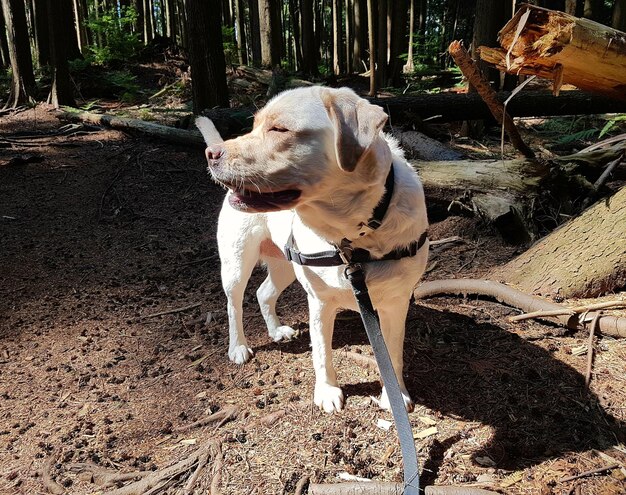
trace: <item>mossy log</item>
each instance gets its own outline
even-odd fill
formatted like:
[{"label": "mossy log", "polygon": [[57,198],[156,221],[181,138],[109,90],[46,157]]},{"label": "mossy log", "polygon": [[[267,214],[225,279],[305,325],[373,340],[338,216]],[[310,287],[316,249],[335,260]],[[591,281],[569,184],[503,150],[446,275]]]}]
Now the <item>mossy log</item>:
[{"label": "mossy log", "polygon": [[[553,80],[556,93],[563,83],[569,83],[581,89],[613,98],[626,101],[626,34],[588,19],[581,19],[565,13],[524,4],[499,33],[499,42],[503,48],[480,47],[480,58],[507,73],[534,75]],[[518,28],[523,26],[518,36]]]}]

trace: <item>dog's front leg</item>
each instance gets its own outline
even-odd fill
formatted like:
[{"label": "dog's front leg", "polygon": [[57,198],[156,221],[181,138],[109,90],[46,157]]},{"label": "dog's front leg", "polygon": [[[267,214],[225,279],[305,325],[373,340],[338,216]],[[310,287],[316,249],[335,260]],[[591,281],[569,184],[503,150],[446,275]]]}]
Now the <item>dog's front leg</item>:
[{"label": "dog's front leg", "polygon": [[[381,328],[386,346],[390,356],[394,369],[403,397],[406,408],[409,412],[413,410],[413,403],[405,386],[403,376],[403,353],[406,321],[406,317],[410,300],[409,296],[405,299],[400,297],[393,300],[386,300],[384,304],[379,306],[378,313],[380,320]],[[383,387],[380,403],[381,408],[389,410],[390,406],[389,399],[385,387]]]},{"label": "dog's front leg", "polygon": [[312,357],[316,378],[314,397],[314,403],[326,412],[330,413],[340,411],[343,406],[344,399],[342,390],[338,386],[336,376],[332,361],[332,339],[337,306],[309,295],[308,300],[310,316],[310,335],[312,347]]}]

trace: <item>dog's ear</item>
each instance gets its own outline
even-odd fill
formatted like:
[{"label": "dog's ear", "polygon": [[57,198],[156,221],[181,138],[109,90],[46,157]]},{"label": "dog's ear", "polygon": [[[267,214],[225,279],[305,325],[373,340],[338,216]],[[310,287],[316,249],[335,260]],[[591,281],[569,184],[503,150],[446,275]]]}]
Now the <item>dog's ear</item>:
[{"label": "dog's ear", "polygon": [[344,170],[352,172],[366,153],[383,127],[388,118],[382,108],[359,97],[351,91],[343,91],[328,91],[324,93],[323,100],[335,130],[335,147],[338,164]]}]

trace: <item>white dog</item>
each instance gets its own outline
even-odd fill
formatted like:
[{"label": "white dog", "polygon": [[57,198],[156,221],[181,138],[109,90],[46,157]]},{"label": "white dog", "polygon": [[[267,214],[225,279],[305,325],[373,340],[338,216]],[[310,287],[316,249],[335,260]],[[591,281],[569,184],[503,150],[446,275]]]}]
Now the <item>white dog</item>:
[{"label": "white dog", "polygon": [[[425,235],[428,226],[422,186],[415,172],[404,158],[395,141],[380,131],[388,118],[382,109],[359,97],[352,90],[309,87],[287,91],[274,98],[255,116],[253,130],[244,136],[223,142],[209,118],[200,117],[196,123],[208,145],[206,154],[213,179],[229,189],[219,219],[217,239],[221,261],[222,282],[227,297],[230,338],[228,356],[234,363],[243,364],[253,355],[243,331],[242,302],[244,291],[254,266],[262,260],[269,274],[256,293],[271,338],[277,341],[295,336],[294,329],[281,325],[275,311],[276,301],[282,291],[297,278],[308,295],[312,357],[316,376],[314,403],[327,412],[342,410],[344,400],[332,362],[331,347],[335,316],[339,308],[358,309],[350,284],[344,275],[345,266],[303,266],[287,261],[282,249],[290,238],[299,251],[306,254],[333,250],[343,242],[354,248],[366,249],[374,259],[413,244],[414,252],[397,260],[364,263],[368,287],[408,410],[412,404],[403,380],[403,346],[406,316],[412,292],[424,272],[429,245]],[[393,192],[381,225],[374,229],[367,226],[374,210],[385,194],[385,185],[392,166]],[[383,387],[380,405],[388,410],[389,402]]]}]

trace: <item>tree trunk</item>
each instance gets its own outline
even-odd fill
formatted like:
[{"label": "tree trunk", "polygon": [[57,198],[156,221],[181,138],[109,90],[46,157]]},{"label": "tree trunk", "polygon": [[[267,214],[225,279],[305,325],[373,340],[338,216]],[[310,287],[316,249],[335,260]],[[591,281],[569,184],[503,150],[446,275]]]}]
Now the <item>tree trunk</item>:
[{"label": "tree trunk", "polygon": [[377,89],[376,78],[376,55],[375,57],[376,50],[374,26],[373,16],[374,17],[373,0],[367,0],[368,33],[369,59],[370,82],[369,89],[369,96],[372,97],[376,96]]},{"label": "tree trunk", "polygon": [[74,34],[73,30],[67,30],[67,17],[68,9],[72,7],[72,0],[47,0],[49,16],[49,42],[51,61],[52,83],[49,101],[56,109],[63,105],[74,105],[74,101],[72,87],[70,80],[68,61],[68,48],[70,44],[70,38]]},{"label": "tree trunk", "polygon": [[343,57],[342,28],[342,14],[341,12],[342,0],[332,0],[332,16],[333,48],[333,72],[335,75],[339,75],[343,73]]},{"label": "tree trunk", "polygon": [[297,0],[289,0],[289,10],[292,26],[293,40],[292,40],[295,53],[296,64],[297,70],[302,70],[303,64],[302,38],[301,29],[301,19],[299,1]]},{"label": "tree trunk", "polygon": [[261,65],[262,58],[261,45],[260,23],[259,10],[259,0],[249,0],[249,12],[251,27],[251,47],[252,61],[253,65],[257,67]]},{"label": "tree trunk", "polygon": [[76,27],[78,38],[78,45],[81,53],[86,53],[89,42],[87,31],[86,20],[86,11],[83,9],[85,5],[82,0],[73,0],[73,5],[76,22]]},{"label": "tree trunk", "polygon": [[144,0],[133,0],[133,6],[137,14],[137,18],[135,23],[133,25],[133,30],[138,36],[141,41],[145,44],[144,31]]},{"label": "tree trunk", "polygon": [[409,36],[407,54],[407,61],[403,68],[403,73],[411,73],[414,71],[413,38],[415,14],[415,0],[410,0],[409,21]]},{"label": "tree trunk", "polygon": [[616,0],[613,7],[612,20],[612,27],[622,32],[626,32],[626,0]]},{"label": "tree trunk", "polygon": [[524,253],[495,272],[493,276],[518,286],[521,290],[546,296],[575,297],[593,297],[624,288],[626,281],[626,203],[626,187],[623,188],[607,200],[598,202],[578,217],[571,220],[537,243]]},{"label": "tree trunk", "polygon": [[602,9],[603,0],[584,0],[583,17],[589,19],[596,21],[600,21]]},{"label": "tree trunk", "polygon": [[276,10],[271,0],[258,0],[258,6],[261,48],[261,65],[267,67],[273,67],[280,64],[280,47],[277,47],[274,41],[276,34],[280,35],[280,33],[275,33],[276,23]]},{"label": "tree trunk", "polygon": [[345,40],[344,44],[345,50],[345,72],[349,74],[354,72],[352,56],[353,34],[353,19],[354,11],[351,0],[345,0],[344,4],[345,18]]},{"label": "tree trunk", "polygon": [[[501,29],[500,42],[504,49],[492,49],[481,47],[481,58],[512,74],[535,74],[544,78],[553,79],[557,94],[562,83],[569,83],[587,91],[599,93],[621,100],[626,100],[626,39],[623,33],[589,20],[576,18],[562,12],[552,11],[532,6],[527,6],[518,11],[516,15]],[[529,10],[530,16],[512,50],[509,65],[506,60],[506,54],[512,43],[521,17]]]},{"label": "tree trunk", "polygon": [[393,87],[399,87],[402,83],[402,72],[403,62],[400,57],[404,53],[407,46],[407,18],[408,6],[406,0],[394,1],[393,4],[390,55],[390,76]]},{"label": "tree trunk", "polygon": [[193,109],[194,113],[199,114],[204,109],[218,106],[225,107],[229,106],[225,61],[223,49],[220,16],[220,0],[187,0],[186,4],[187,12],[187,27],[189,46],[189,55],[192,79]]},{"label": "tree trunk", "polygon": [[8,48],[12,71],[12,78],[9,97],[4,107],[15,107],[34,99],[35,93],[35,83],[25,11],[24,0],[1,0],[6,27]]},{"label": "tree trunk", "polygon": [[150,0],[143,0],[143,38],[146,45],[152,41],[153,37],[153,19]]},{"label": "tree trunk", "polygon": [[387,4],[388,0],[377,0],[378,5],[377,14],[376,43],[375,59],[376,61],[376,78],[378,89],[387,86],[387,74],[388,59],[387,57],[388,49],[387,8]]},{"label": "tree trunk", "polygon": [[222,10],[223,22],[224,26],[230,27],[233,26],[233,20],[231,10],[230,0],[222,0]]},{"label": "tree trunk", "polygon": [[318,76],[317,55],[317,48],[315,43],[314,26],[314,19],[313,0],[302,0],[301,20],[302,26],[302,49],[303,53],[302,70],[304,74],[311,76]]},{"label": "tree trunk", "polygon": [[363,68],[363,63],[366,59],[367,36],[367,6],[365,0],[353,0],[353,52],[352,56],[353,66],[353,70],[357,72],[361,72]]},{"label": "tree trunk", "polygon": [[235,31],[238,49],[239,65],[248,65],[248,60],[245,25],[245,13],[243,5],[243,0],[234,0]]},{"label": "tree trunk", "polygon": [[37,63],[39,67],[43,67],[49,64],[50,60],[50,53],[49,48],[48,13],[47,0],[33,0],[33,4],[35,21],[35,27],[34,31],[37,51]]},{"label": "tree trunk", "polygon": [[0,8],[0,67],[5,68],[10,67],[10,62],[9,51],[6,34],[6,27],[2,8]]},{"label": "tree trunk", "polygon": [[498,89],[500,78],[499,71],[492,68],[482,61],[478,52],[478,47],[483,46],[494,46],[497,42],[499,29],[511,18],[511,3],[498,0],[477,0],[476,5],[476,13],[474,19],[474,27],[471,52],[472,58],[478,65],[481,71],[492,83]]},{"label": "tree trunk", "polygon": [[165,0],[165,6],[166,10],[165,14],[166,20],[166,34],[174,43],[176,39],[177,31],[176,18],[178,14],[176,10],[176,4],[175,0]]},{"label": "tree trunk", "polygon": [[77,26],[74,11],[73,2],[62,0],[58,2],[54,2],[54,8],[60,12],[56,13],[52,12],[50,3],[48,6],[48,13],[50,17],[56,14],[60,15],[63,23],[65,33],[66,49],[66,60],[72,60],[82,58],[82,54],[79,45],[79,38],[77,32]]}]

